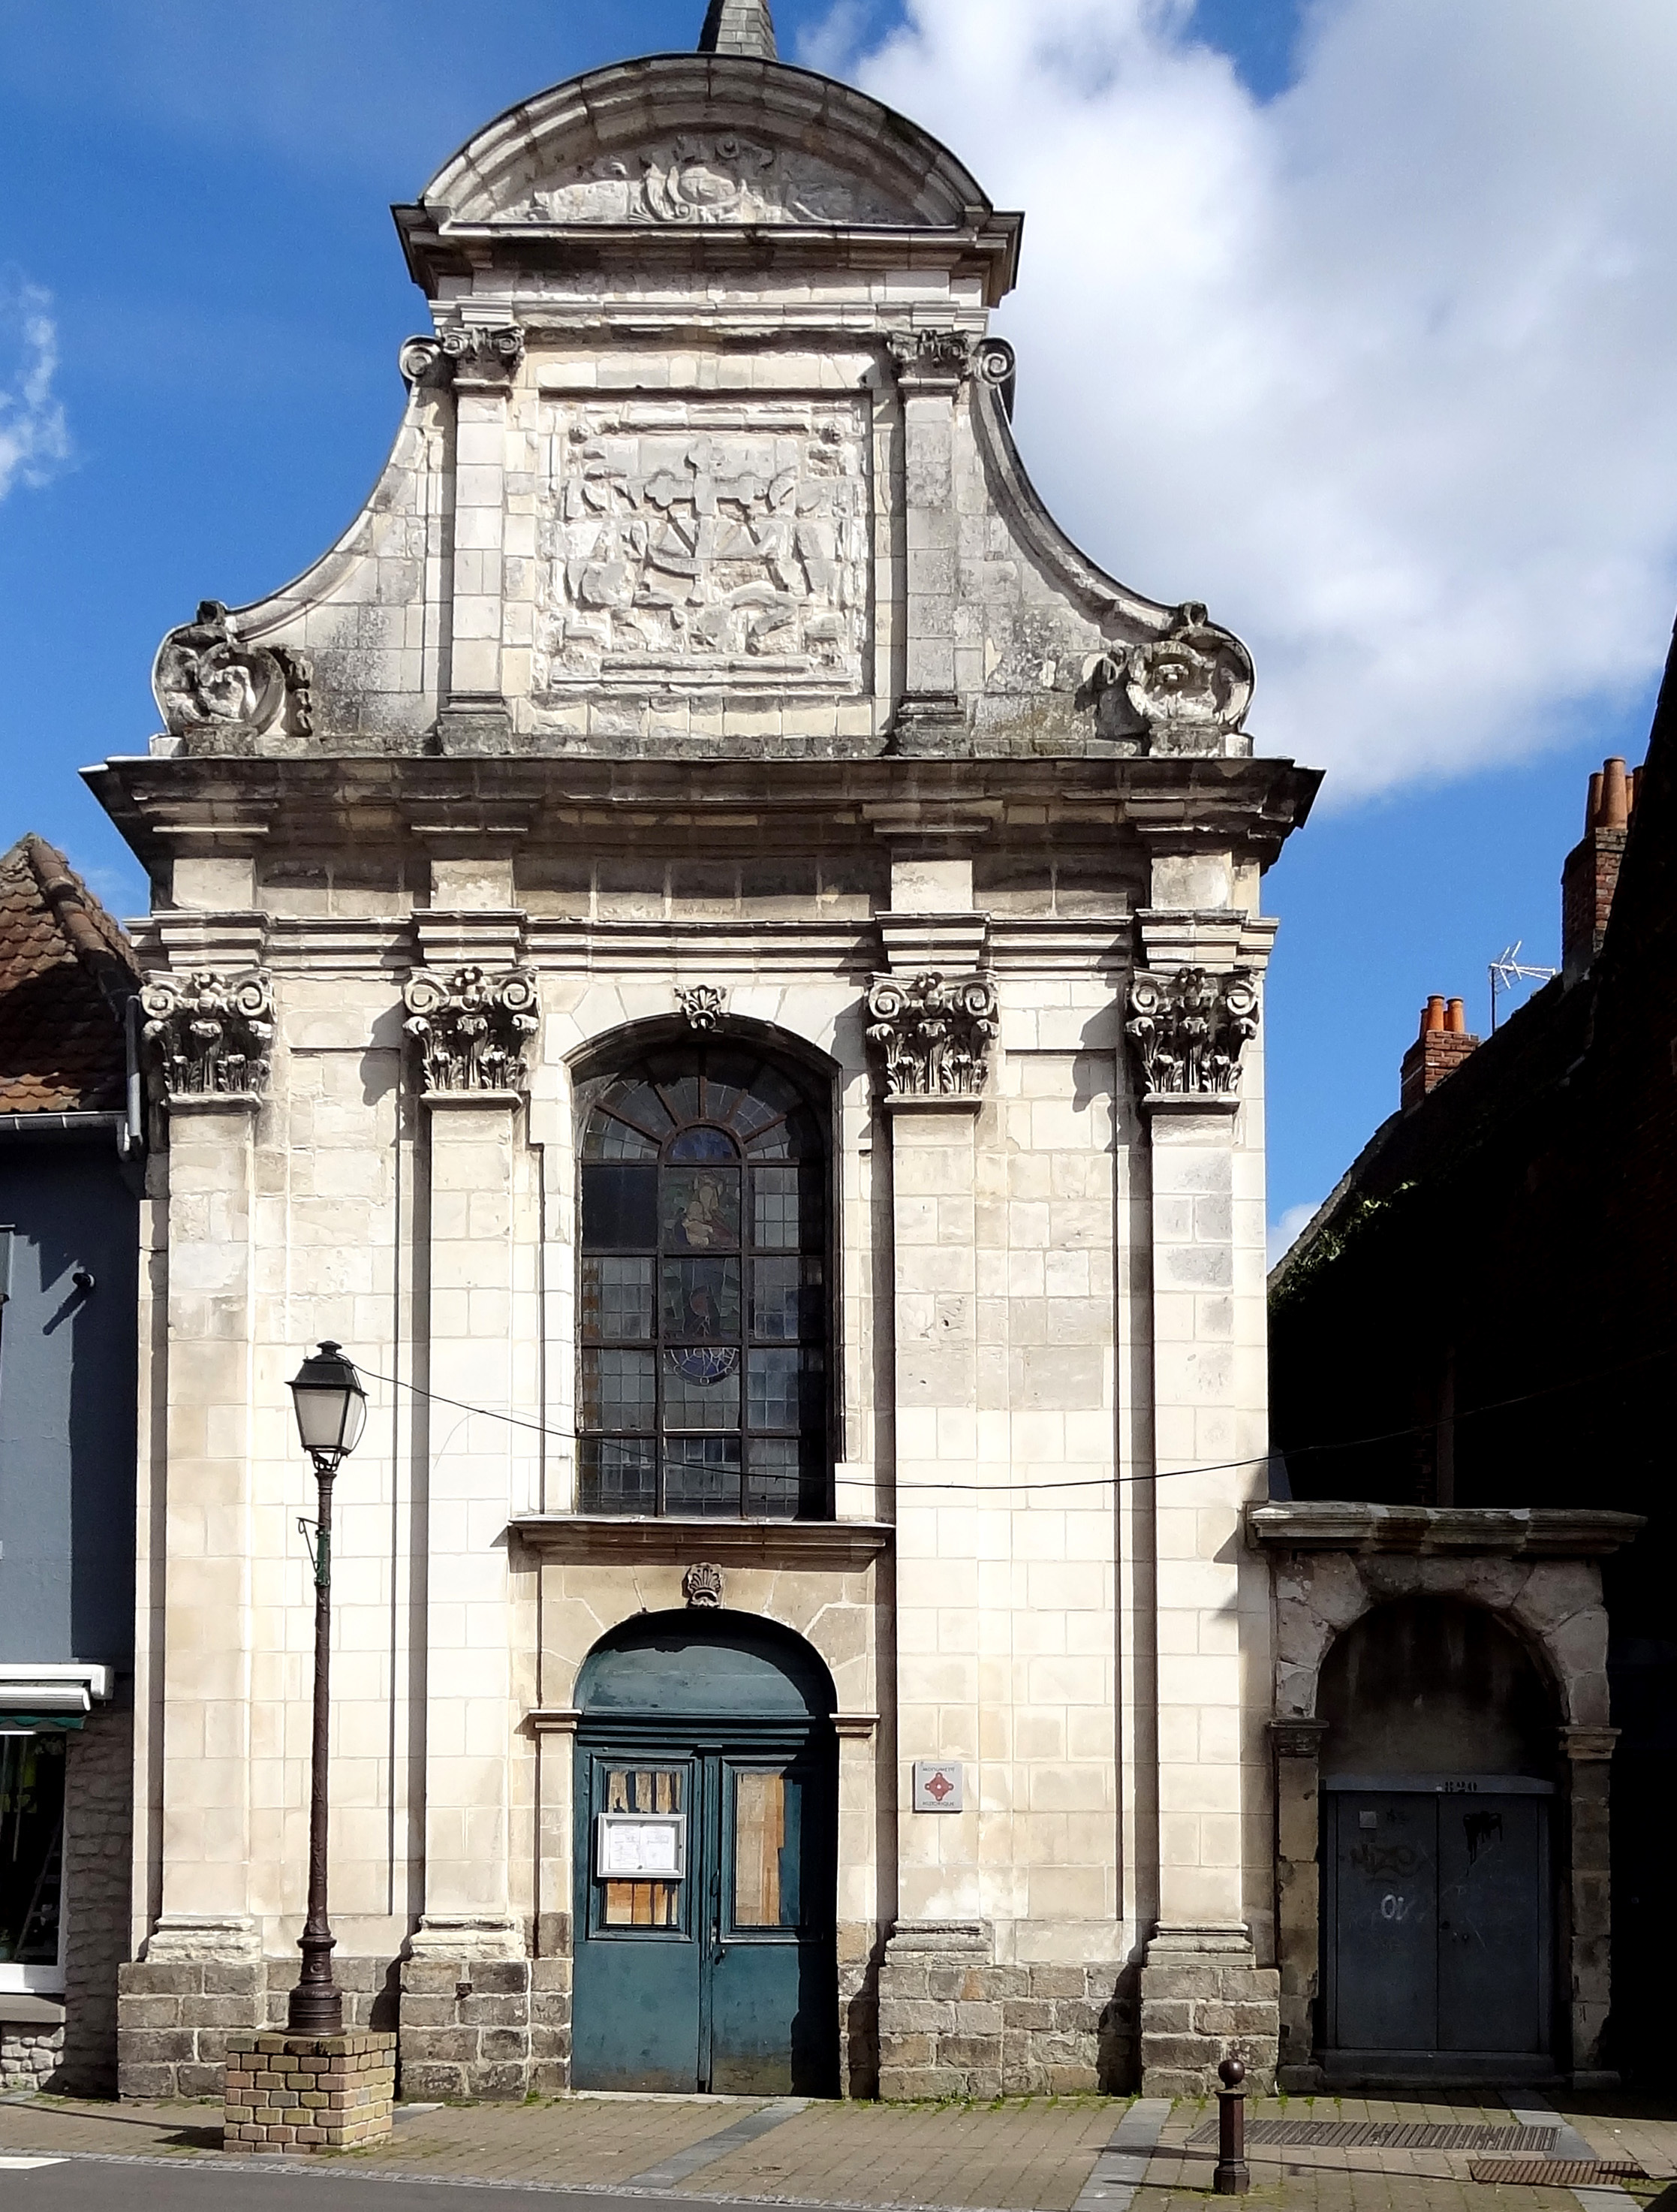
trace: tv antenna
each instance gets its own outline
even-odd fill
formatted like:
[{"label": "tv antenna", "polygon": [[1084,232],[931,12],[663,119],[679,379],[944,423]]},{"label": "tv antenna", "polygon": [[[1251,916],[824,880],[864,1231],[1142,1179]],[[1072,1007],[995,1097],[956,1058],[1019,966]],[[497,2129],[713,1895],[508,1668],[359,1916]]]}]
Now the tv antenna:
[{"label": "tv antenna", "polygon": [[1512,994],[1523,982],[1546,982],[1560,972],[1555,968],[1522,963],[1519,957],[1523,940],[1517,940],[1498,958],[1488,964],[1491,1011],[1491,1030],[1493,1035],[1498,1029],[1499,994]]}]

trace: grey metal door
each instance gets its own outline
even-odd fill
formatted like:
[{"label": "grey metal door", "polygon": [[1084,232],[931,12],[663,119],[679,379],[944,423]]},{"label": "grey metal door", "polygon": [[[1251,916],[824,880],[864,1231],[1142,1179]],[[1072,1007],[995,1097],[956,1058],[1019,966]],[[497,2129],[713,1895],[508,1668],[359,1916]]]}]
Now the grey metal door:
[{"label": "grey metal door", "polygon": [[1541,1942],[1540,1905],[1546,1889],[1546,1800],[1529,1796],[1442,1797],[1437,1801],[1439,1901],[1439,2050],[1537,2054],[1546,2047],[1546,1945]]},{"label": "grey metal door", "polygon": [[1549,2043],[1547,1797],[1446,1785],[1426,1793],[1359,1789],[1331,1792],[1326,1798],[1324,1923],[1328,2049],[1357,2053],[1537,2056]]},{"label": "grey metal door", "polygon": [[1334,2047],[1370,2051],[1425,2051],[1435,2047],[1438,2005],[1437,1946],[1437,1812],[1433,1797],[1382,1795],[1329,1797],[1339,1826],[1334,1857],[1334,1917],[1331,1930],[1329,2041]]}]

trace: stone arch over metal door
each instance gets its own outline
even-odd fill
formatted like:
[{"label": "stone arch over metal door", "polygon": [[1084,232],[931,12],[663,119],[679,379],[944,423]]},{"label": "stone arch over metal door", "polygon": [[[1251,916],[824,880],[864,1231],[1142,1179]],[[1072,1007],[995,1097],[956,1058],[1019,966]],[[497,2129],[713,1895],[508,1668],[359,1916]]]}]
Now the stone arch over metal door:
[{"label": "stone arch over metal door", "polygon": [[573,2081],[580,2087],[732,2094],[836,2094],[838,2072],[835,1936],[837,1755],[832,1680],[815,1651],[790,1632],[758,1617],[697,1607],[637,1618],[601,1639],[579,1675],[575,1790],[575,1963]]},{"label": "stone arch over metal door", "polygon": [[1555,1860],[1565,1870],[1556,1978],[1570,1992],[1562,2024],[1570,2049],[1554,2053],[1577,2087],[1599,2086],[1610,1996],[1609,1765],[1616,1731],[1608,1725],[1607,1628],[1599,1560],[1634,1540],[1644,1523],[1635,1516],[1588,1509],[1397,1508],[1357,1501],[1303,1500],[1254,1505],[1246,1511],[1248,1540],[1272,1562],[1276,1689],[1272,1724],[1277,1840],[1277,1957],[1281,1976],[1280,2086],[1305,2092],[1323,2086],[1317,2033],[1321,1981],[1321,1754],[1326,1724],[1316,1713],[1321,1669],[1335,1640],[1377,1605],[1409,1595],[1456,1596],[1492,1614],[1517,1636],[1553,1689],[1559,1712]]},{"label": "stone arch over metal door", "polygon": [[1321,1669],[1316,1715],[1322,1723],[1325,2062],[1332,2076],[1493,2070],[1498,2076],[1546,2071],[1552,2066],[1555,1896],[1551,1850],[1557,1717],[1553,1692],[1519,1638],[1485,1607],[1450,1596],[1407,1595],[1367,1612],[1333,1644]]}]

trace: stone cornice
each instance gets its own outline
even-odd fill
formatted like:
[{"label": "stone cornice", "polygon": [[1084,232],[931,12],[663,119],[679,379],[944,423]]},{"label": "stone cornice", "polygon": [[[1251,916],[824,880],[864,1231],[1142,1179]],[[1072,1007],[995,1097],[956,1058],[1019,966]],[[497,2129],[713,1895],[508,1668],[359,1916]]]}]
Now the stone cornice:
[{"label": "stone cornice", "polygon": [[1633,1541],[1647,1523],[1639,1515],[1588,1509],[1392,1506],[1354,1501],[1297,1501],[1248,1506],[1245,1516],[1249,1540],[1262,1551],[1564,1558],[1582,1559],[1605,1556]]},{"label": "stone cornice", "polygon": [[[702,966],[707,974],[732,985],[792,971],[865,987],[879,965],[879,936],[873,922],[693,916],[638,921],[572,920],[526,912],[520,915],[516,957],[547,973],[583,975],[598,971],[665,975],[672,967]],[[263,915],[261,962],[275,974],[386,975],[396,990],[416,960],[416,915],[398,908],[386,916]],[[1002,976],[1086,975],[1094,971],[1117,981],[1132,965],[1131,926],[1126,916],[1108,919],[991,916],[985,963]],[[216,934],[225,917],[185,915],[178,910],[137,919],[130,933],[143,961],[168,965],[180,924],[204,925],[188,933],[183,965],[205,965],[194,957],[199,937]]]},{"label": "stone cornice", "polygon": [[769,775],[763,760],[741,757],[611,758],[544,754],[532,749],[496,758],[448,759],[416,752],[230,758],[124,757],[86,771],[87,780],[143,863],[161,871],[188,832],[197,853],[249,852],[252,836],[266,824],[265,848],[325,855],[335,848],[363,851],[369,842],[425,851],[420,831],[459,811],[477,819],[512,810],[530,826],[520,846],[616,852],[678,830],[684,848],[709,843],[737,852],[744,832],[771,848],[844,828],[872,843],[870,811],[881,805],[985,806],[998,844],[1018,831],[1040,839],[1043,821],[1104,841],[1129,830],[1145,840],[1168,821],[1175,837],[1218,847],[1267,866],[1309,811],[1321,775],[1285,760],[1066,757],[953,760],[891,757],[775,759]]},{"label": "stone cornice", "polygon": [[[767,252],[782,283],[791,284],[800,269],[842,270],[860,274],[912,272],[928,295],[948,296],[934,281],[947,273],[978,276],[987,307],[997,307],[1013,288],[1023,217],[1001,211],[980,224],[953,228],[872,229],[858,226],[780,224],[769,232],[746,226],[659,227],[640,224],[553,227],[432,222],[422,208],[393,208],[414,281],[434,299],[443,280],[483,276],[513,259],[528,274],[574,279],[580,257],[594,265],[598,292],[623,289],[623,279],[642,258],[654,260],[661,277],[762,271]],[[557,285],[535,305],[535,317],[564,312]],[[738,309],[720,297],[712,313],[718,324],[735,320]],[[882,307],[869,320],[882,331],[891,318]],[[683,319],[696,323],[700,314],[690,304]]]},{"label": "stone cornice", "polygon": [[706,1557],[731,1566],[827,1568],[842,1571],[860,1571],[893,1546],[895,1531],[889,1524],[872,1522],[730,1521],[532,1513],[511,1518],[508,1528],[529,1548],[546,1557],[567,1559],[679,1564]]}]

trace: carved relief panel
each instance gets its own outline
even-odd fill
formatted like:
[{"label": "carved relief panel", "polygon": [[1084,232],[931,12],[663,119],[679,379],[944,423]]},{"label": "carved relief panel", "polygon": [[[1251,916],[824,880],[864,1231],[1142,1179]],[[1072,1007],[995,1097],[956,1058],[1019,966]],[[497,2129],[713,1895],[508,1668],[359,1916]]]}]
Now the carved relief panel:
[{"label": "carved relief panel", "polygon": [[914,213],[860,179],[807,153],[730,132],[688,132],[625,156],[603,156],[558,175],[507,212],[509,220],[533,224],[894,224],[914,221]]},{"label": "carved relief panel", "polygon": [[872,505],[868,402],[860,397],[735,402],[698,399],[554,402],[544,410],[548,465],[542,485],[536,689],[550,694],[579,684],[750,685],[860,690],[869,625]]}]

